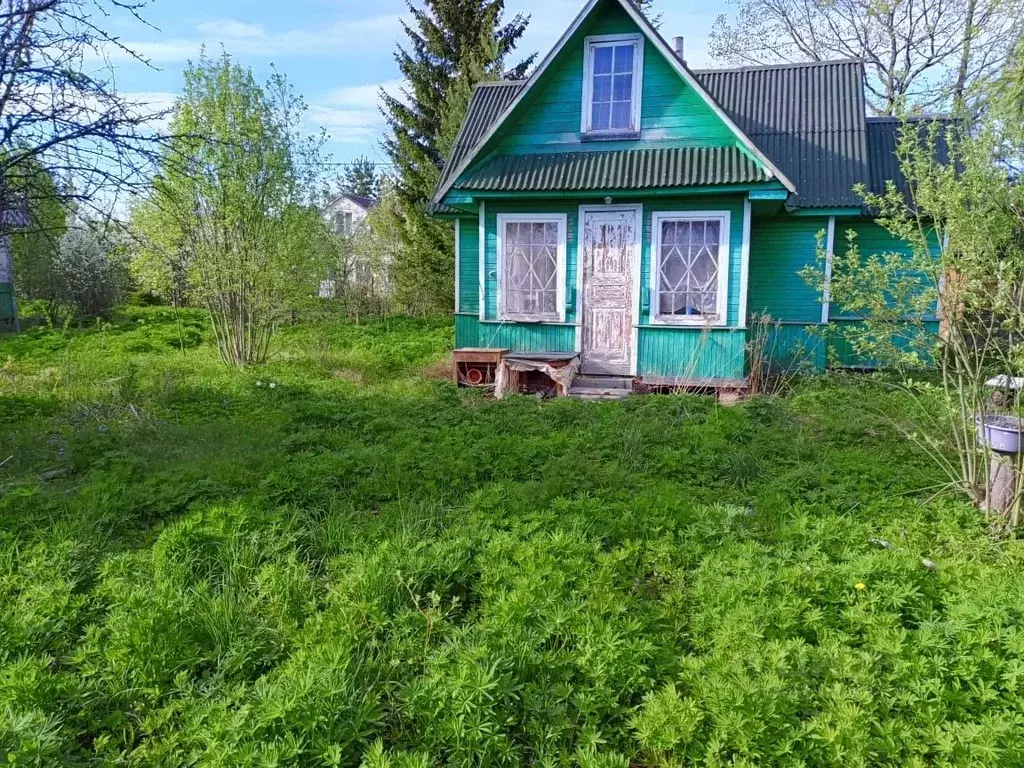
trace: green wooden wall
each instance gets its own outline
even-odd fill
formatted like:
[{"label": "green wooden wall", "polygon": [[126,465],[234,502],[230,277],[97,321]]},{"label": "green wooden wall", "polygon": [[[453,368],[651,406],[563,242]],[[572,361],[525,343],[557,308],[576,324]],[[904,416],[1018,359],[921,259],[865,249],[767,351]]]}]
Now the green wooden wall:
[{"label": "green wooden wall", "polygon": [[457,297],[456,312],[479,313],[479,225],[477,217],[459,219],[459,262],[457,266],[459,279],[459,293]]},{"label": "green wooden wall", "polygon": [[822,307],[819,293],[806,283],[798,274],[804,267],[816,265],[817,234],[827,229],[828,217],[779,216],[775,218],[755,219],[752,224],[748,292],[748,311],[749,315],[766,314],[776,320],[787,322],[820,323]]},{"label": "green wooden wall", "polygon": [[707,330],[664,327],[643,327],[638,331],[638,375],[666,377],[677,379],[704,377],[731,378],[742,378],[745,374],[745,349],[746,333],[741,329],[717,329]]},{"label": "green wooden wall", "polygon": [[580,133],[583,85],[585,37],[593,35],[635,33],[640,31],[618,4],[606,0],[568,42],[500,131],[493,146],[495,154],[511,154],[545,152],[621,150],[659,145],[684,146],[734,146],[738,141],[732,132],[692,88],[684,84],[679,75],[650,41],[645,41],[641,106],[641,141],[582,142]]},{"label": "green wooden wall", "polygon": [[481,321],[473,315],[459,314],[456,318],[456,347],[506,348],[519,352],[570,352],[576,349],[576,326],[565,324],[534,324]]}]

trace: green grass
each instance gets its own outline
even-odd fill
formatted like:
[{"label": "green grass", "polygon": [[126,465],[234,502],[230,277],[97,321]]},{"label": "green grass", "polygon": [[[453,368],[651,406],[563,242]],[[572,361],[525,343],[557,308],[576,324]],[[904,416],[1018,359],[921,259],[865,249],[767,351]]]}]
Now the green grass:
[{"label": "green grass", "polygon": [[97,328],[0,338],[0,628],[0,760],[19,765],[126,765],[609,766],[1015,766],[1024,763],[1024,551],[1018,541],[991,542],[977,513],[958,500],[932,496],[943,477],[877,413],[906,405],[858,380],[809,381],[787,398],[752,400],[732,409],[695,396],[648,396],[608,404],[513,397],[499,403],[421,374],[452,346],[451,321],[397,319],[354,326],[341,323],[283,330],[272,362],[256,370],[232,371],[219,364],[201,314],[141,308]]}]

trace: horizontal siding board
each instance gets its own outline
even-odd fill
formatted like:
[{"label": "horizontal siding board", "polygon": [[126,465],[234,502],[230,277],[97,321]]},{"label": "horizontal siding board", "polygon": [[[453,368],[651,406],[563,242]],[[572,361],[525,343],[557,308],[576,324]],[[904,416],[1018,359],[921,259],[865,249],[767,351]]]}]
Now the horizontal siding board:
[{"label": "horizontal siding board", "polygon": [[477,317],[461,314],[456,316],[456,348],[478,347],[495,349],[504,348],[519,352],[570,352],[575,350],[576,340],[576,328],[568,324],[538,324],[482,322]]}]

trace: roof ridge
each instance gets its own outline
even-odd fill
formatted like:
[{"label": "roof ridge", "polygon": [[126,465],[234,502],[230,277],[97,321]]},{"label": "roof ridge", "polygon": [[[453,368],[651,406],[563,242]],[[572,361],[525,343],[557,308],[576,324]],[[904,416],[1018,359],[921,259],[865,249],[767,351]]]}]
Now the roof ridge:
[{"label": "roof ridge", "polygon": [[855,64],[863,65],[865,60],[858,58],[846,58],[820,61],[796,62],[790,62],[774,64],[754,65],[747,65],[736,67],[695,69],[691,70],[694,74],[712,74],[787,69],[820,67]]}]

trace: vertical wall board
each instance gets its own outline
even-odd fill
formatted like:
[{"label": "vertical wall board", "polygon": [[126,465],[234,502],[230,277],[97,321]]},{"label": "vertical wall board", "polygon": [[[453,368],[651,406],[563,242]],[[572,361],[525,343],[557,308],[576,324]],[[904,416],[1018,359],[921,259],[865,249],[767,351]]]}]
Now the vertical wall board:
[{"label": "vertical wall board", "polygon": [[460,236],[459,259],[459,300],[457,305],[460,312],[478,313],[479,309],[479,231],[477,219],[474,217],[461,219],[459,229]]},{"label": "vertical wall board", "polygon": [[731,378],[741,378],[746,375],[745,350],[746,331],[739,329],[719,329],[713,330],[643,327],[639,332],[638,375],[669,377],[681,379],[704,377]]},{"label": "vertical wall board", "polygon": [[774,320],[789,322],[815,323],[820,321],[822,308],[820,292],[809,286],[799,273],[805,266],[817,266],[817,234],[827,229],[828,217],[780,217],[768,219],[755,219],[752,225],[751,240],[748,310],[751,315],[766,314]]},{"label": "vertical wall board", "polygon": [[576,329],[573,325],[482,322],[477,318],[470,315],[461,314],[456,316],[456,347],[506,348],[519,352],[571,352],[575,350],[576,338]]}]

